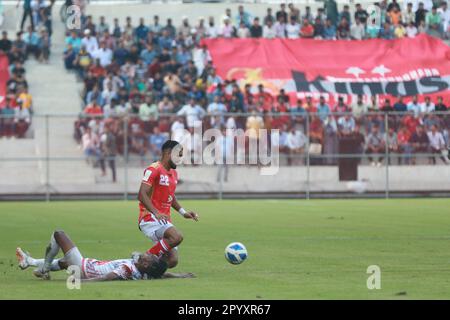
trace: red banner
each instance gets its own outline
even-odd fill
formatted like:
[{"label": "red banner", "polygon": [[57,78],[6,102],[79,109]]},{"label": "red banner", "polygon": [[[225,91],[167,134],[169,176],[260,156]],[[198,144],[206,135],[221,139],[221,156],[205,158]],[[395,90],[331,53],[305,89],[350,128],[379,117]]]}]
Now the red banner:
[{"label": "red banner", "polygon": [[9,63],[8,58],[5,54],[1,54],[0,57],[0,108],[4,107],[5,102],[7,81],[9,80]]},{"label": "red banner", "polygon": [[368,97],[373,95],[384,96],[442,95],[447,103],[450,101],[450,47],[437,38],[422,34],[416,37],[393,40],[374,39],[361,41],[296,39],[206,39],[203,43],[208,48],[218,75],[225,79],[237,79],[242,87],[247,83],[254,85],[262,84],[275,95],[282,88],[298,97],[309,95],[317,96],[322,95],[333,100],[338,96],[345,96],[349,97],[361,94]]}]

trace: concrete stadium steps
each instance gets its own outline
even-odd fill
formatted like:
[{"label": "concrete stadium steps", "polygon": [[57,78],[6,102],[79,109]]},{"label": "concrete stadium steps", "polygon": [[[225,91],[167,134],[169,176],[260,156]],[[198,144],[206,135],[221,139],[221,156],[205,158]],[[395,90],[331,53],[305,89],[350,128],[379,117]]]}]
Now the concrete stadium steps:
[{"label": "concrete stadium steps", "polygon": [[77,83],[75,76],[64,69],[63,56],[65,33],[65,29],[63,24],[58,19],[54,19],[54,32],[52,38],[51,56],[48,64],[42,64],[30,58],[26,65],[27,77],[32,84],[29,91],[33,94],[36,106],[35,111],[40,114],[63,113],[77,113],[81,111],[80,91],[82,88],[82,83]]},{"label": "concrete stadium steps", "polygon": [[[62,114],[66,113],[76,114],[81,111],[81,102],[79,93],[82,88],[82,84],[77,82],[74,75],[65,71],[62,59],[64,47],[64,26],[56,16],[53,21],[54,27],[54,33],[52,37],[52,43],[51,54],[49,64],[42,64],[32,59],[27,63],[27,77],[30,84],[30,92],[33,96],[36,114]],[[77,149],[73,140],[73,126],[76,116],[66,117],[49,118],[50,146],[50,156],[80,156],[80,150]],[[45,127],[46,123],[44,118],[35,118],[40,124],[35,126],[37,131],[36,139],[41,140],[46,138]]]},{"label": "concrete stadium steps", "polygon": [[34,139],[26,139],[6,138],[4,137],[0,139],[0,154],[2,158],[19,157],[32,157],[36,155],[36,145]]},{"label": "concrete stadium steps", "polygon": [[[37,61],[32,56],[26,63],[26,75],[33,98],[35,116],[33,118],[33,130],[31,139],[0,139],[1,156],[9,158],[23,158],[46,157],[47,138],[46,119],[41,115],[48,114],[78,114],[81,109],[81,101],[79,93],[82,88],[82,84],[77,82],[75,76],[65,70],[62,59],[64,47],[64,36],[65,28],[58,17],[59,7],[55,7],[53,13],[54,17],[53,24],[54,30],[49,64],[43,64]],[[61,181],[76,184],[95,184],[96,178],[94,170],[82,159],[83,153],[73,139],[73,127],[76,116],[50,118],[48,127],[49,157],[68,157],[81,159],[69,162],[60,160],[50,161],[50,184],[57,183]],[[16,161],[8,162],[0,161],[1,188],[0,192],[21,191],[21,184],[32,192],[44,191],[47,177],[45,161]],[[5,6],[5,20],[2,28],[8,30],[12,39],[14,37],[21,11],[14,8]]]},{"label": "concrete stadium steps", "polygon": [[[45,178],[43,168],[46,165],[41,161],[31,159],[36,156],[36,145],[34,139],[4,139],[0,139],[0,148],[1,152],[0,169],[1,180],[0,185],[0,192],[11,190],[11,187],[23,185],[28,185],[35,192],[39,191],[41,185],[45,183]],[[26,158],[29,160],[9,160],[5,161],[4,158]]]}]

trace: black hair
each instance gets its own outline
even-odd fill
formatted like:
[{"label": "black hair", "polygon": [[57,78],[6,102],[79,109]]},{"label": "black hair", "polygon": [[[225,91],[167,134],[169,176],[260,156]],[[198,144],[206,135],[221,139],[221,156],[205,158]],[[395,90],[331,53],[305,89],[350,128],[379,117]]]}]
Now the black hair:
[{"label": "black hair", "polygon": [[168,268],[168,267],[167,263],[163,260],[159,259],[158,261],[153,263],[148,270],[147,275],[149,280],[150,279],[160,279],[164,274]]},{"label": "black hair", "polygon": [[178,143],[180,142],[178,142],[174,140],[167,140],[162,146],[161,151],[162,149],[162,153],[163,152],[167,150],[171,150],[180,144]]}]

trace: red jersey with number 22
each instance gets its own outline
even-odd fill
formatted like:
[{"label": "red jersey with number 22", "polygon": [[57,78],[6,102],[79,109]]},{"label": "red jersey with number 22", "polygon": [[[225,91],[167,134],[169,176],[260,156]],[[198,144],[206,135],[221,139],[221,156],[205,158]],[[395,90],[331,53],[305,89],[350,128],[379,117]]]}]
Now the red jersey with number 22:
[{"label": "red jersey with number 22", "polygon": [[[178,179],[177,173],[175,169],[166,170],[160,162],[156,162],[145,169],[143,178],[142,179],[142,183],[152,186],[153,188],[151,199],[152,204],[156,210],[160,213],[168,216],[168,221],[170,221],[170,211],[173,200],[175,196],[175,192]],[[139,206],[140,210],[139,223],[141,220],[148,221],[155,221],[155,217],[150,213],[140,201]]]}]

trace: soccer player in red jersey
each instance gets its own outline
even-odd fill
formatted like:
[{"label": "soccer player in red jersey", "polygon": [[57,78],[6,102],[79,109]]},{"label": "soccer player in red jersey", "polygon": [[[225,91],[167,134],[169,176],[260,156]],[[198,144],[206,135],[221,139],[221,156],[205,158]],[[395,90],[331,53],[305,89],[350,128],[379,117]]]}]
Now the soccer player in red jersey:
[{"label": "soccer player in red jersey", "polygon": [[175,196],[175,191],[178,180],[176,169],[178,161],[183,157],[183,148],[177,141],[169,140],[162,145],[162,154],[160,160],[154,163],[145,169],[138,196],[140,213],[139,216],[139,228],[155,245],[146,252],[165,258],[169,268],[175,267],[178,262],[177,246],[182,242],[183,236],[171,222],[170,210],[173,208],[181,214],[184,218],[198,221],[198,215],[194,212],[185,210],[178,202]]}]

